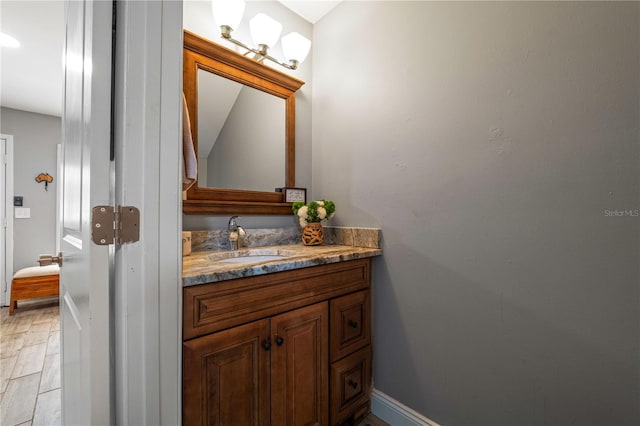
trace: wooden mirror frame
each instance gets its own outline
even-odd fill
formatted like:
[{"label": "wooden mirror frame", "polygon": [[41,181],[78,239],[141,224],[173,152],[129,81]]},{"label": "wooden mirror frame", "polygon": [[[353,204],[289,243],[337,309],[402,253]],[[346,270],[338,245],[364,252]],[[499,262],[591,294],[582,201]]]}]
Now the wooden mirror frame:
[{"label": "wooden mirror frame", "polygon": [[[198,105],[197,69],[202,69],[281,98],[285,99],[285,176],[284,187],[295,187],[295,92],[302,86],[304,82],[246,57],[238,53],[188,31],[184,29],[183,68],[183,89],[187,104],[195,150],[197,153]],[[270,192],[204,187],[200,187],[197,182],[187,191],[186,198],[183,202],[183,214],[265,214],[288,215],[292,214],[291,203],[284,202],[284,194],[280,192]]]}]

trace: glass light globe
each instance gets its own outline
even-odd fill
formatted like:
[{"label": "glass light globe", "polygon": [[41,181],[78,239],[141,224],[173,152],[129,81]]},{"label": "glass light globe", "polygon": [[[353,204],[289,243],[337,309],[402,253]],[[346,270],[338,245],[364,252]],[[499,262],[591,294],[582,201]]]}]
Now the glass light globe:
[{"label": "glass light globe", "polygon": [[17,39],[5,33],[0,32],[0,45],[3,47],[16,48],[20,47],[20,44]]},{"label": "glass light globe", "polygon": [[264,45],[271,47],[275,45],[279,37],[282,30],[282,24],[267,15],[263,13],[259,13],[249,21],[250,31],[253,41],[257,45]]},{"label": "glass light globe", "polygon": [[237,29],[241,21],[245,8],[245,4],[244,0],[211,0],[212,10],[214,19],[218,27],[228,26],[235,30]]},{"label": "glass light globe", "polygon": [[295,31],[282,38],[281,42],[283,53],[286,59],[290,61],[294,60],[301,64],[305,60],[310,50],[311,41]]}]

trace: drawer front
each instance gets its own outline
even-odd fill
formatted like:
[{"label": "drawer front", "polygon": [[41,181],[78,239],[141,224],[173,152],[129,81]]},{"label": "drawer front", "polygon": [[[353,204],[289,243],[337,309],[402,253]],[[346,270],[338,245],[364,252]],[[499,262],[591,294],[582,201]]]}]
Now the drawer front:
[{"label": "drawer front", "polygon": [[331,321],[331,341],[330,345],[331,355],[331,360],[336,361],[353,352],[370,344],[371,340],[370,290],[366,290],[337,298],[331,301],[330,309]]},{"label": "drawer front", "polygon": [[362,405],[368,401],[370,392],[371,368],[371,348],[367,347],[332,364],[331,369],[331,424],[335,425],[339,424],[349,417],[354,415]]},{"label": "drawer front", "polygon": [[183,338],[186,340],[277,314],[359,290],[368,288],[370,281],[370,258],[294,270],[189,287],[184,288],[183,307],[184,320],[183,325]]}]

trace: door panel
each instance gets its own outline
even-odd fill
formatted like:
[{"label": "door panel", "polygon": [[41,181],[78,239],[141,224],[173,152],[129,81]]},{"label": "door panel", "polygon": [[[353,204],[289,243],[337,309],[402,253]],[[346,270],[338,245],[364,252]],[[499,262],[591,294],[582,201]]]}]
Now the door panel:
[{"label": "door panel", "polygon": [[269,353],[262,345],[269,337],[269,320],[265,319],[188,341],[184,343],[183,364],[183,413],[185,425],[218,425],[222,426],[255,425],[269,426],[269,404],[270,398],[269,373]]},{"label": "door panel", "polygon": [[90,214],[92,205],[109,204],[110,184],[109,171],[111,78],[111,26],[112,2],[90,1],[66,1],[65,39],[64,56],[65,60],[63,106],[63,130],[62,179],[63,187],[60,247],[63,255],[60,284],[61,310],[62,414],[64,424],[110,424],[112,418],[110,344],[110,297],[109,248],[97,246],[90,242],[91,233]]},{"label": "door panel", "polygon": [[304,426],[311,424],[328,425],[328,302],[323,302],[273,317],[271,324],[273,346],[272,353],[272,425]]}]

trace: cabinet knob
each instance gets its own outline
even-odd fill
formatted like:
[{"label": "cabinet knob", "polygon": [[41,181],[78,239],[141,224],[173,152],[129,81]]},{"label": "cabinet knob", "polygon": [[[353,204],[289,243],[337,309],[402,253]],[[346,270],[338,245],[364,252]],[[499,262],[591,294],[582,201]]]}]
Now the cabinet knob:
[{"label": "cabinet knob", "polygon": [[271,344],[269,340],[267,339],[262,342],[262,347],[263,347],[265,351],[269,351],[271,347]]},{"label": "cabinet knob", "polygon": [[358,322],[353,320],[349,320],[348,323],[348,324],[351,328],[355,328],[354,329],[358,327]]},{"label": "cabinet knob", "polygon": [[356,389],[358,387],[358,383],[351,379],[350,378],[348,382],[349,386],[350,386],[354,389]]},{"label": "cabinet knob", "polygon": [[282,346],[284,342],[284,339],[282,337],[278,336],[279,337],[276,337],[275,341],[278,346]]}]

